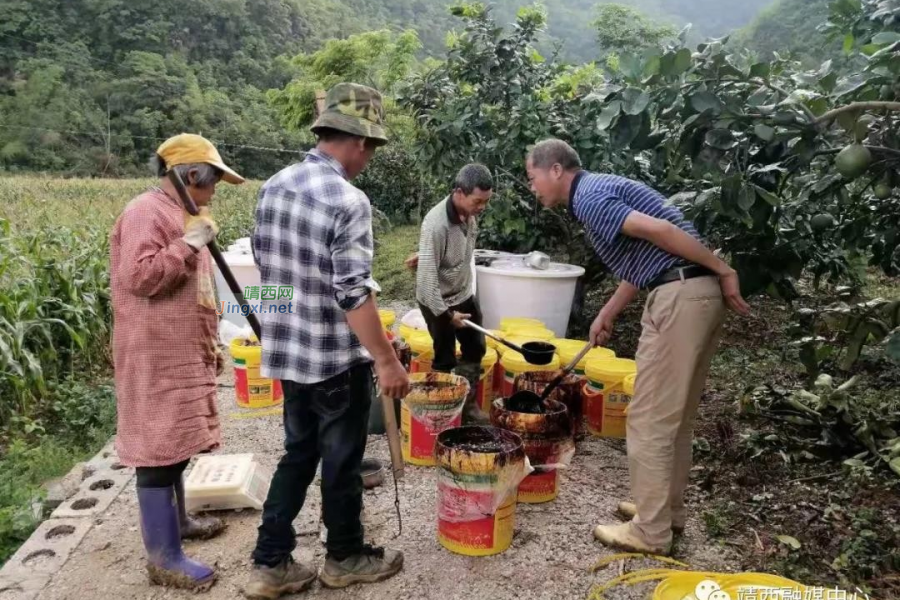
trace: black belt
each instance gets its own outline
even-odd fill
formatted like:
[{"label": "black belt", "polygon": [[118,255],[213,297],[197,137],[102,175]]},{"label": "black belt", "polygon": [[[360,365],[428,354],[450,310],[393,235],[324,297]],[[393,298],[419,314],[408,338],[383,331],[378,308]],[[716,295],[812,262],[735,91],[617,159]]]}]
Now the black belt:
[{"label": "black belt", "polygon": [[707,268],[699,265],[689,265],[685,266],[679,266],[673,267],[662,273],[645,286],[648,291],[668,283],[706,276],[715,276],[714,272]]}]

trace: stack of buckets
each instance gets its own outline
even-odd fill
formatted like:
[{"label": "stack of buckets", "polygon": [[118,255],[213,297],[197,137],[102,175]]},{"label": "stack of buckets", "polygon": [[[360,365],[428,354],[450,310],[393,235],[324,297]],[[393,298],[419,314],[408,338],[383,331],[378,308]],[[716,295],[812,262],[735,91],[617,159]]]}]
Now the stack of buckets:
[{"label": "stack of buckets", "polygon": [[[464,386],[460,378],[432,372],[433,342],[428,332],[400,324],[399,335],[409,344],[413,357],[411,369],[414,392],[402,404],[401,424],[404,458],[411,464],[423,466],[438,465],[439,497],[438,536],[440,544],[453,552],[473,556],[485,556],[503,552],[511,545],[517,502],[547,502],[557,497],[559,481],[557,471],[530,474],[526,472],[526,452],[540,462],[537,449],[566,443],[560,427],[549,427],[542,421],[563,422],[557,413],[567,416],[567,408],[558,402],[548,415],[526,415],[504,411],[502,399],[514,394],[517,377],[527,373],[556,371],[574,358],[584,345],[584,341],[559,339],[539,321],[534,319],[510,318],[501,320],[499,333],[515,344],[542,340],[558,347],[558,353],[549,365],[539,366],[528,363],[522,355],[489,338],[477,394],[481,409],[491,414],[493,423],[502,427],[460,427],[462,394],[459,390],[448,397],[430,397],[427,388],[430,382]],[[575,375],[584,379],[582,409],[587,430],[595,436],[624,437],[627,407],[633,392],[636,369],[634,361],[616,358],[613,351],[596,347],[575,367]],[[417,424],[414,413],[431,415],[442,431]],[[480,443],[476,437],[496,436],[498,444]],[[516,484],[506,492],[511,480]]]}]

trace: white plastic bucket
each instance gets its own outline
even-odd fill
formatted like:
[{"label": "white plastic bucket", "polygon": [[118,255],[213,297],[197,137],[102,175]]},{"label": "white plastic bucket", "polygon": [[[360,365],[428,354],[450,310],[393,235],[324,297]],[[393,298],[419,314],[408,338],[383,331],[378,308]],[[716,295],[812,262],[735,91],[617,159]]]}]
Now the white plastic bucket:
[{"label": "white plastic bucket", "polygon": [[[242,292],[249,286],[261,286],[261,281],[260,273],[254,262],[252,254],[247,254],[235,249],[232,245],[227,252],[223,252],[223,256],[239,285]],[[214,264],[214,272],[219,301],[217,310],[221,310],[224,304],[223,318],[241,327],[247,325],[247,320],[240,312],[240,306],[228,286],[217,265]],[[252,305],[259,305],[260,299],[248,300]]]},{"label": "white plastic bucket", "polygon": [[476,267],[478,297],[484,320],[483,326],[489,329],[499,329],[501,319],[505,317],[527,317],[539,319],[560,338],[565,337],[578,278],[586,272],[582,267],[560,263],[551,263],[547,270],[539,270],[526,266],[522,259],[503,259],[494,261],[490,266],[480,266]]}]

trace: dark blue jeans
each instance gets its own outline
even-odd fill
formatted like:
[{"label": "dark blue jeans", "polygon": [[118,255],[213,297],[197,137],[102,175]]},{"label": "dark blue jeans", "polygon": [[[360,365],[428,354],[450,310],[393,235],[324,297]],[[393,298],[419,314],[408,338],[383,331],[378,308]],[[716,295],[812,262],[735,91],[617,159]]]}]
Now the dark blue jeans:
[{"label": "dark blue jeans", "polygon": [[360,519],[362,503],[361,461],[366,447],[368,419],[373,388],[372,370],[369,364],[356,366],[333,378],[317,384],[306,385],[283,380],[284,402],[285,454],[279,462],[265,503],[253,560],[257,565],[276,566],[289,556],[297,544],[293,523],[304,504],[308,488],[314,479],[320,459],[322,463],[321,487],[324,524],[328,529],[327,549],[329,556],[342,560],[358,552],[363,546],[363,529]]}]

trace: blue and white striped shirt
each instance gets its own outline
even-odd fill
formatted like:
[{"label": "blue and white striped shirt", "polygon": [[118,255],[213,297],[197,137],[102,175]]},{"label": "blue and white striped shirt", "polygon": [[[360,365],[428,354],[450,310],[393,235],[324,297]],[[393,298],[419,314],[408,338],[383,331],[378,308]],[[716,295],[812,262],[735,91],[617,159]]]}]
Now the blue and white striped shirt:
[{"label": "blue and white striped shirt", "polygon": [[581,171],[572,184],[569,207],[575,217],[585,225],[587,237],[600,259],[615,276],[632,284],[639,288],[643,288],[666,270],[683,261],[680,257],[673,255],[645,240],[620,235],[626,217],[633,211],[673,223],[688,233],[699,239],[699,235],[691,222],[687,220],[679,209],[669,204],[666,197],[645,184],[615,175],[597,174]]}]

